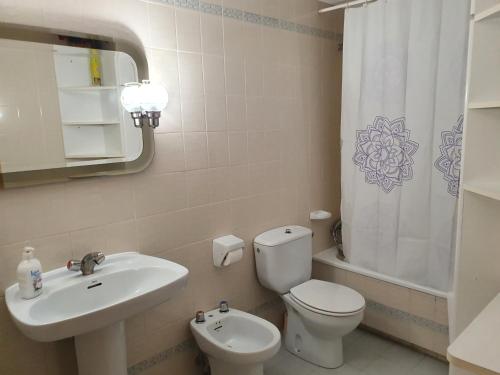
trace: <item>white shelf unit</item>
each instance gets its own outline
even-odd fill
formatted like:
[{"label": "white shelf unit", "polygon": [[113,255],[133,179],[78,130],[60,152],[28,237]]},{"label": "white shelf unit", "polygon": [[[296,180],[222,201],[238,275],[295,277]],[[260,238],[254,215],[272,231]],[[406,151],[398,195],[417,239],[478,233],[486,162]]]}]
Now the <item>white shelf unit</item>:
[{"label": "white shelf unit", "polygon": [[[500,76],[499,72],[500,62],[500,52],[498,36],[500,28],[500,17],[489,16],[477,21],[476,18],[471,22],[473,42],[470,58],[469,103],[483,103],[497,105],[500,101]],[[486,11],[479,13],[479,15],[488,13],[488,9]],[[497,9],[500,5],[496,5],[493,8]]]},{"label": "white shelf unit", "polygon": [[471,9],[471,14],[475,14],[475,21],[478,22],[484,19],[489,18],[491,13],[495,13],[496,6],[500,5],[500,0],[472,0]]},{"label": "white shelf unit", "polygon": [[471,109],[479,109],[496,108],[500,108],[500,100],[498,101],[491,101],[475,102],[471,102],[468,104],[468,108]]},{"label": "white shelf unit", "polygon": [[475,22],[479,22],[494,18],[496,18],[500,17],[500,4],[496,4],[488,7],[483,10],[476,13],[475,18]]},{"label": "white shelf unit", "polygon": [[483,182],[479,181],[477,182],[463,183],[463,190],[467,192],[473,193],[488,198],[500,201],[500,188],[497,183],[487,182]]},{"label": "white shelf unit", "polygon": [[471,14],[475,15],[471,20],[467,82],[468,89],[464,130],[464,145],[462,153],[462,181],[458,211],[457,257],[456,255],[453,305],[451,311],[453,315],[451,331],[455,337],[461,333],[480,312],[500,291],[500,46],[500,0],[475,0],[472,4]]},{"label": "white shelf unit", "polygon": [[54,58],[59,95],[60,108],[63,127],[63,132],[65,155],[69,165],[76,159],[102,159],[124,157],[122,129],[122,111],[119,101],[120,89],[117,77],[117,69],[114,54],[102,50],[100,54],[102,85],[94,87],[91,83],[90,67],[89,63],[90,53],[89,49],[58,46],[54,49]]}]

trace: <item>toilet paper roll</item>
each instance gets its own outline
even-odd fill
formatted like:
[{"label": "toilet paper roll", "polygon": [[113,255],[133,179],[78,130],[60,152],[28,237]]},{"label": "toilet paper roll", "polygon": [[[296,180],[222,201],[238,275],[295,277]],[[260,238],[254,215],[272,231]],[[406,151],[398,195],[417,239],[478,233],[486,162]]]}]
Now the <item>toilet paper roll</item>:
[{"label": "toilet paper roll", "polygon": [[225,257],[225,258],[222,264],[224,266],[228,266],[241,260],[243,256],[243,249],[240,248],[240,249],[229,252]]}]

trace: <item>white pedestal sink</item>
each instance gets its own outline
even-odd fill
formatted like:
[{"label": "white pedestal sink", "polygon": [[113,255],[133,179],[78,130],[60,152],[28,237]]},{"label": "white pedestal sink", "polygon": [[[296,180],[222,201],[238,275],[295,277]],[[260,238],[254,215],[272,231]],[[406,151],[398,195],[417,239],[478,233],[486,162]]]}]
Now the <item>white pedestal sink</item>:
[{"label": "white pedestal sink", "polygon": [[110,255],[101,266],[96,266],[94,274],[87,276],[61,268],[44,273],[43,295],[27,301],[20,297],[18,283],[6,288],[5,297],[9,312],[19,329],[27,336],[35,340],[47,342],[74,336],[79,370],[79,375],[126,375],[127,371],[124,320],[134,315],[151,308],[166,301],[187,284],[188,271],[185,267],[163,259],[132,252]]}]

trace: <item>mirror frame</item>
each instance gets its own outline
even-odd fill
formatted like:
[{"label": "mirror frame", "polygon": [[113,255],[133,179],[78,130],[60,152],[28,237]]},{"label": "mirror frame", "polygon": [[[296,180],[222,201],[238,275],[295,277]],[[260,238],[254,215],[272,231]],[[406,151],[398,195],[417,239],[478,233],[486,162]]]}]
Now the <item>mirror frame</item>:
[{"label": "mirror frame", "polygon": [[[49,183],[63,182],[75,179],[102,176],[122,175],[141,172],[148,167],[154,157],[154,130],[148,126],[143,126],[142,130],[143,150],[140,156],[133,161],[104,164],[24,171],[2,173],[0,168],[0,189],[38,185]],[[131,56],[137,66],[138,80],[148,79],[148,65],[143,46],[127,40],[77,32],[53,30],[44,28],[13,24],[0,23],[0,39],[5,39],[65,46],[88,48],[93,48],[103,50],[123,52]]]}]

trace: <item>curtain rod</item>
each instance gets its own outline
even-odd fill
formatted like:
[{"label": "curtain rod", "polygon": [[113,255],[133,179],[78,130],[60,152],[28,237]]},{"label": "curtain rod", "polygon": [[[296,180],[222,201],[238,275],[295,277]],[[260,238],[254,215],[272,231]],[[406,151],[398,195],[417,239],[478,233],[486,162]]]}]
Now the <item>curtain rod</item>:
[{"label": "curtain rod", "polygon": [[340,9],[345,9],[351,7],[365,4],[370,2],[377,1],[375,0],[355,0],[351,1],[347,1],[344,3],[321,9],[317,12],[321,14]]}]

